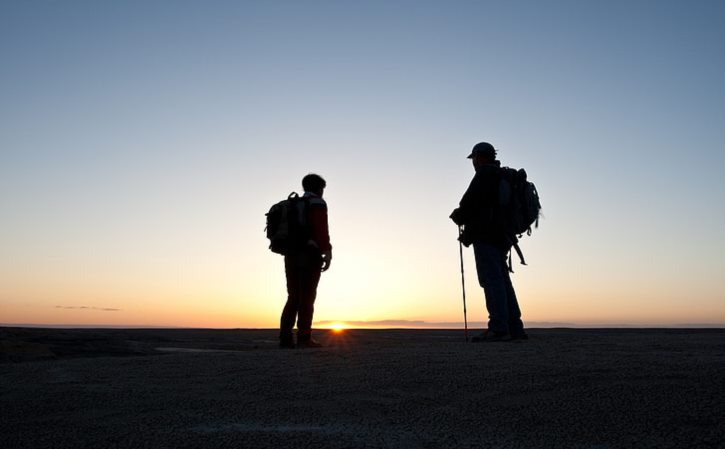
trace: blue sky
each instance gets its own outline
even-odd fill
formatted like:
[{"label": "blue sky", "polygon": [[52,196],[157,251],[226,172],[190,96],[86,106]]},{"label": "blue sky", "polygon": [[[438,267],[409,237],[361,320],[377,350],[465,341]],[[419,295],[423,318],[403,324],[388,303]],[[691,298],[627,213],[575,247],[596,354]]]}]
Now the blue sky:
[{"label": "blue sky", "polygon": [[[456,228],[447,219],[473,174],[465,156],[475,142],[486,140],[499,147],[503,164],[526,168],[541,192],[545,218],[540,229],[522,244],[531,266],[518,269],[515,276],[525,320],[538,321],[644,323],[725,322],[723,240],[725,116],[725,4],[705,1],[551,2],[37,2],[2,2],[0,14],[0,215],[4,223],[0,241],[0,322],[44,321],[232,326],[274,326],[284,298],[281,259],[268,252],[262,230],[267,207],[298,187],[302,175],[315,171],[327,178],[335,261],[321,283],[316,317],[320,320],[370,320],[403,319],[450,322],[461,318]],[[481,293],[473,276],[468,282],[474,320],[485,320]],[[120,309],[108,315],[92,309],[57,309],[56,305]],[[468,257],[468,275],[474,274],[473,259]]]}]

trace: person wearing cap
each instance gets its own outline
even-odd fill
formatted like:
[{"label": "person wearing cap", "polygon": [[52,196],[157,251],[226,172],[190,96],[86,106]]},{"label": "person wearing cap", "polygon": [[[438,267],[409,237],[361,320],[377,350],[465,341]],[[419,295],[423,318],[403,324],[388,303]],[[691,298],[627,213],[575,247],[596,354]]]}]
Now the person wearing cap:
[{"label": "person wearing cap", "polygon": [[321,274],[330,267],[332,255],[328,226],[327,204],[323,198],[326,181],[318,174],[308,174],[302,179],[304,205],[304,212],[309,228],[309,239],[302,247],[285,255],[285,271],[287,283],[288,298],[280,318],[280,348],[295,348],[293,337],[293,327],[297,321],[297,347],[306,348],[315,348],[323,346],[312,338],[311,326],[313,321],[314,305]]},{"label": "person wearing cap", "polygon": [[468,158],[472,160],[475,174],[458,207],[453,212],[450,217],[462,230],[459,238],[465,246],[473,245],[479,283],[484,290],[486,306],[489,315],[488,328],[479,336],[473,338],[473,342],[486,342],[505,341],[528,338],[525,332],[515,291],[510,276],[506,260],[507,255],[513,243],[501,228],[496,217],[498,201],[498,188],[501,177],[501,163],[496,159],[497,151],[491,143],[481,142],[474,146]]}]

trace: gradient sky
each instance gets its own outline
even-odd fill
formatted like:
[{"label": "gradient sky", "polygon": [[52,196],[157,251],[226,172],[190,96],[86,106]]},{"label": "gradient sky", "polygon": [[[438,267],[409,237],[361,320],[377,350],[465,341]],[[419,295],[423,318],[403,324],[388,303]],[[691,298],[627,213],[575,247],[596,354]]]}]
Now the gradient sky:
[{"label": "gradient sky", "polygon": [[[541,193],[544,217],[538,230],[521,244],[530,266],[515,266],[514,280],[526,322],[647,324],[725,323],[725,176],[725,3],[721,1],[379,1],[2,1],[0,16],[0,323],[155,325],[221,327],[275,327],[285,298],[283,258],[268,251],[263,231],[268,207],[299,187],[302,176],[313,171],[325,177],[334,256],[331,269],[321,277],[315,321],[415,320],[438,323],[462,322],[457,230],[448,217],[474,174],[466,154],[478,140],[494,143],[505,166],[525,167]],[[469,322],[480,326],[486,315],[470,248],[465,253]]]}]

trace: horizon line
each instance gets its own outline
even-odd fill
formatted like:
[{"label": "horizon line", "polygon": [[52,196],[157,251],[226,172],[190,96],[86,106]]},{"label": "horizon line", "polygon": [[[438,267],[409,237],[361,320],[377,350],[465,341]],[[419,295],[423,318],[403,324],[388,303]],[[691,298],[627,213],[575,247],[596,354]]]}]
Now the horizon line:
[{"label": "horizon line", "polygon": [[[725,329],[725,323],[628,323],[597,323],[535,322],[529,322],[525,328],[532,329],[548,329],[563,328],[586,329],[618,328],[629,329],[651,328],[666,329]],[[313,329],[327,329],[330,325],[338,323],[348,325],[350,329],[385,330],[403,329],[416,330],[459,330],[464,329],[463,323],[449,322],[407,322],[408,324],[395,320],[372,321],[368,322],[336,320],[325,320],[318,323]],[[277,329],[277,327],[218,327],[196,326],[155,325],[111,324],[54,324],[32,323],[0,323],[0,327],[33,328],[64,329],[200,329],[223,330],[245,329],[270,330]],[[469,329],[477,329],[477,326],[469,326]]]}]

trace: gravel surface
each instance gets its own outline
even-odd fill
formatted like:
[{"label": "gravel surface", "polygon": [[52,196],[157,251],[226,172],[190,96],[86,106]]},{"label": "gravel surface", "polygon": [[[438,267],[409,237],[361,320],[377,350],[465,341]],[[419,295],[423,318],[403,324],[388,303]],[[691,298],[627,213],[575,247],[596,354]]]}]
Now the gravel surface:
[{"label": "gravel surface", "polygon": [[[464,343],[461,330],[349,330],[339,335],[320,332],[316,336],[328,346],[321,349],[279,350],[272,330],[85,330],[79,331],[3,329],[0,340],[5,362],[0,364],[0,448],[278,448],[283,447],[340,448],[701,448],[725,446],[725,330],[532,330],[528,341],[500,343]],[[58,353],[59,341],[76,341]],[[104,354],[103,338],[111,350]]]}]

